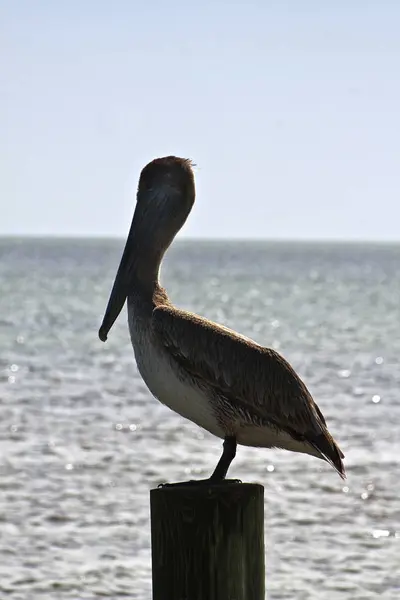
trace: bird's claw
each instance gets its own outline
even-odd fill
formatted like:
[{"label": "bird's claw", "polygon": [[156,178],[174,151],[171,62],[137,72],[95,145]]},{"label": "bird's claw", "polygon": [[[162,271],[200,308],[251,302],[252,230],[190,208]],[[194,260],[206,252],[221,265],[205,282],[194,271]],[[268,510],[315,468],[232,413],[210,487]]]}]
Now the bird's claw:
[{"label": "bird's claw", "polygon": [[239,479],[230,479],[214,480],[211,478],[206,479],[198,480],[191,480],[183,482],[171,483],[160,483],[156,488],[178,487],[189,486],[205,486],[203,485],[209,486],[231,484],[240,484],[243,482]]}]

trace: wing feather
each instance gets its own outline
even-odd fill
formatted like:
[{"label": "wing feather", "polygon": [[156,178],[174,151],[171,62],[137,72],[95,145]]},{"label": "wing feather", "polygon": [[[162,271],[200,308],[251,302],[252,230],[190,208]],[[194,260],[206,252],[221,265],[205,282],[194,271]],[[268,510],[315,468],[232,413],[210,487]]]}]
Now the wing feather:
[{"label": "wing feather", "polygon": [[176,361],[194,376],[199,378],[224,395],[238,400],[283,428],[292,430],[299,434],[310,432],[319,433],[325,429],[325,421],[321,412],[313,400],[305,385],[287,361],[275,350],[263,347],[227,328],[211,322],[206,319],[171,306],[165,305],[154,308],[152,319],[153,329],[159,341]]},{"label": "wing feather", "polygon": [[307,442],[345,478],[345,470],[342,460],[344,455],[329,432],[323,415],[303,382],[288,362],[275,350],[263,347],[251,340],[225,327],[193,314],[178,309],[170,305],[159,305],[153,310],[152,319],[153,332],[160,343],[175,361],[195,378],[204,383],[220,398],[230,399],[232,403],[253,415],[255,419],[264,421],[287,432],[295,439]]}]

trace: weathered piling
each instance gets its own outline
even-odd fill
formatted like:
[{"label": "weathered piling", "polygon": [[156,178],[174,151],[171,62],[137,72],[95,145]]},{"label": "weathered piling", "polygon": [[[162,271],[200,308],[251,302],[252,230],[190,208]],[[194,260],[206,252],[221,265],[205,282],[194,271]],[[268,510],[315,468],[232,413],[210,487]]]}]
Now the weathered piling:
[{"label": "weathered piling", "polygon": [[208,485],[167,486],[151,490],[151,523],[153,600],[265,600],[264,534],[264,488],[257,484],[245,484],[237,482]]}]

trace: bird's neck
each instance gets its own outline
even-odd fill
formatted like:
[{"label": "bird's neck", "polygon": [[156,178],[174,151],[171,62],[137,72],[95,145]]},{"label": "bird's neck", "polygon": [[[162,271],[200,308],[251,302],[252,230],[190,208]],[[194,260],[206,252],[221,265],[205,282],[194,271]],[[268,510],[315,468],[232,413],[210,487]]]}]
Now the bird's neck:
[{"label": "bird's neck", "polygon": [[136,238],[135,262],[132,266],[128,297],[134,302],[140,299],[140,302],[148,305],[149,309],[167,301],[167,294],[160,285],[159,278],[160,268],[166,249],[152,240],[151,235],[146,238]]}]

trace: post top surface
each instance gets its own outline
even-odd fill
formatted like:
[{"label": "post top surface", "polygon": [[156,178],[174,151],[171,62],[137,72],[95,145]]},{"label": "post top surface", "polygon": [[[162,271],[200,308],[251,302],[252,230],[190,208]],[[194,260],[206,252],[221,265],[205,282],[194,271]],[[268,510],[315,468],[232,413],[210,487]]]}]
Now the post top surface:
[{"label": "post top surface", "polygon": [[176,484],[171,484],[154,488],[150,490],[151,494],[172,494],[196,497],[225,496],[245,496],[262,493],[264,492],[264,487],[258,483],[243,483],[232,480],[225,480],[225,482],[209,484],[201,484],[197,485],[191,482],[184,482]]}]

